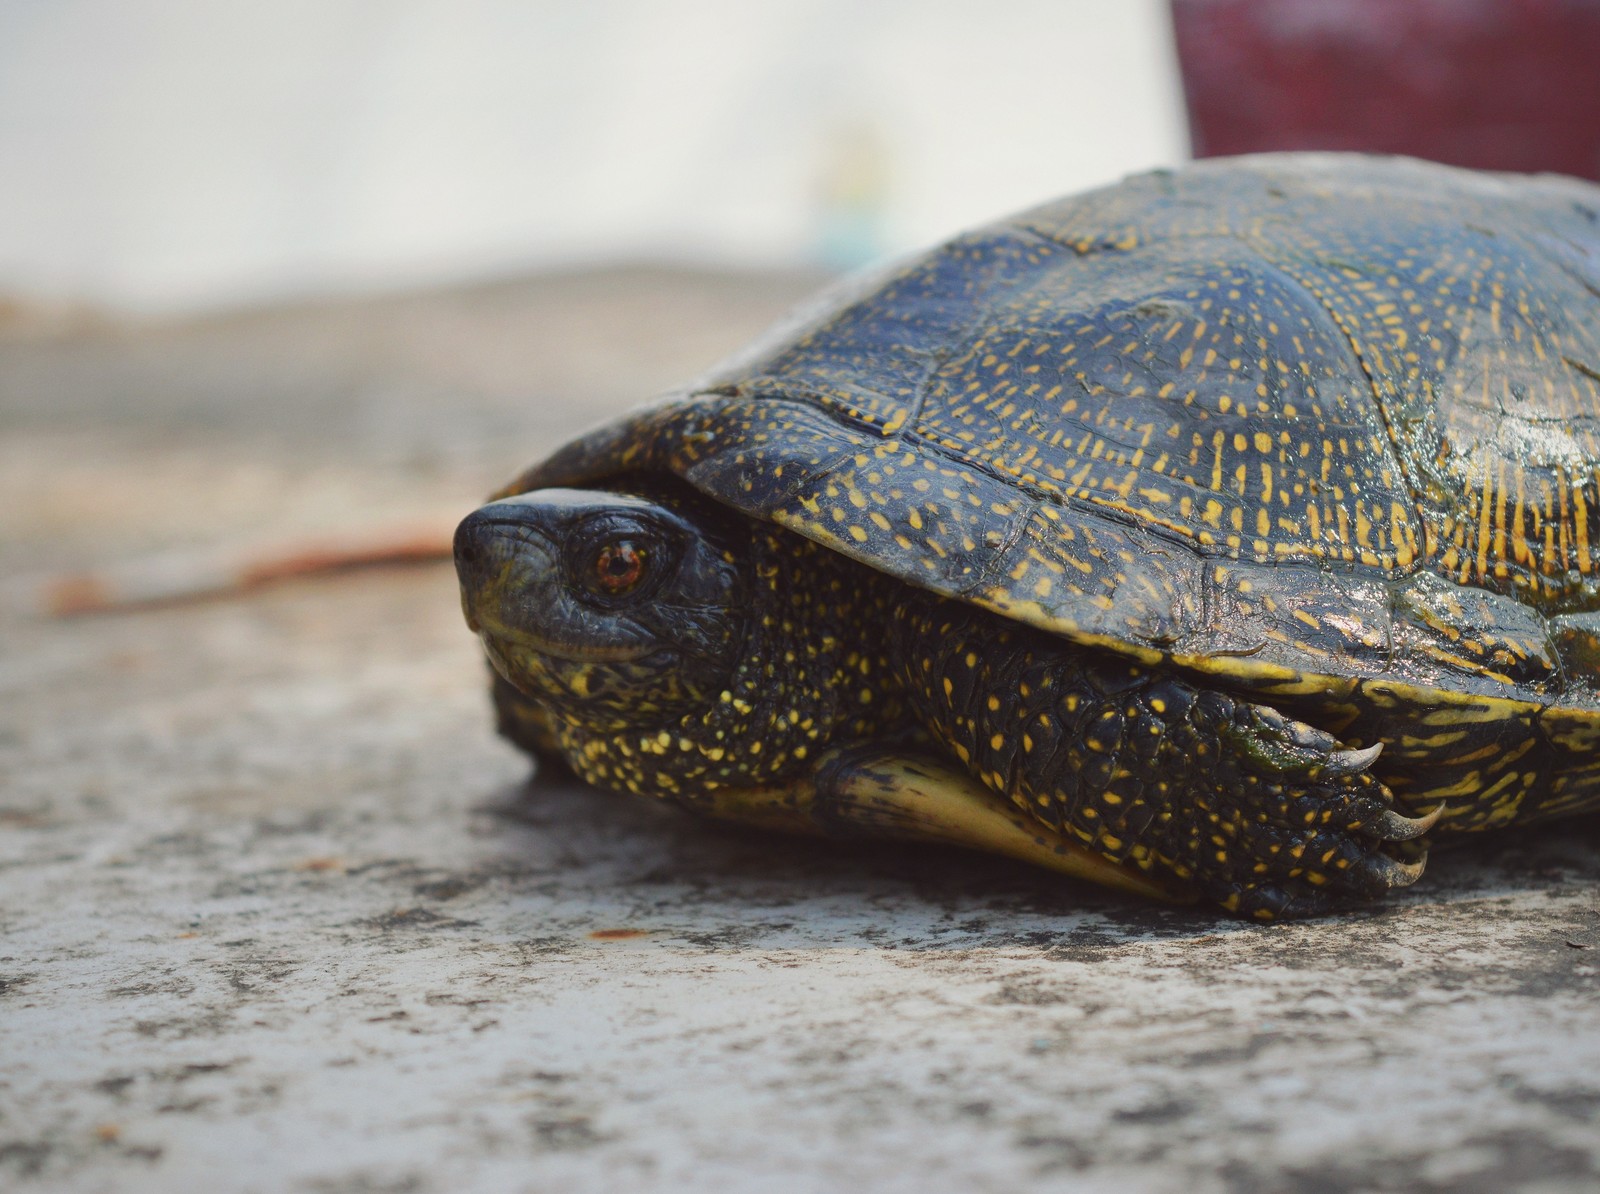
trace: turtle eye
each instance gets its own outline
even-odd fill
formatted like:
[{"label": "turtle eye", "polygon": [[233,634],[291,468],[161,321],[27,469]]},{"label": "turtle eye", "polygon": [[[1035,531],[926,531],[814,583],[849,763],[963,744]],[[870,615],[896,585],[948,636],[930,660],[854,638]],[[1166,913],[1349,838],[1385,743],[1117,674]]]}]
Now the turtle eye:
[{"label": "turtle eye", "polygon": [[591,519],[575,528],[568,541],[564,571],[574,595],[603,610],[614,610],[646,601],[663,581],[670,578],[677,555],[674,541],[659,529],[638,519],[607,516]]},{"label": "turtle eye", "polygon": [[599,591],[610,596],[622,596],[634,590],[646,575],[650,554],[644,546],[630,539],[619,539],[603,545],[595,555],[591,575],[592,581]]}]

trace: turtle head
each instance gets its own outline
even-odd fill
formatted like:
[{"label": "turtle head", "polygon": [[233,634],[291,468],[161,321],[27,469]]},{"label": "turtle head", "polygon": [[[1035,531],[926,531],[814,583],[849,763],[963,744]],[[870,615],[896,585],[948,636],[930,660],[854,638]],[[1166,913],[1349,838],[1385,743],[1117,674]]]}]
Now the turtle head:
[{"label": "turtle head", "polygon": [[706,702],[729,685],[745,636],[740,519],[701,499],[686,496],[664,502],[627,493],[569,489],[543,489],[489,503],[468,516],[457,529],[453,550],[467,623],[480,635],[492,666],[514,687],[560,714],[624,725]]}]

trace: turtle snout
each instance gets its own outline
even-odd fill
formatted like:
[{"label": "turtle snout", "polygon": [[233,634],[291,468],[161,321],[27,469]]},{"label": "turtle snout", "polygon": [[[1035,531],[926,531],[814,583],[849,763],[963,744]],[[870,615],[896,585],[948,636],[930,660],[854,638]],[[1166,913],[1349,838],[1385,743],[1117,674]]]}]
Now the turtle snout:
[{"label": "turtle snout", "polygon": [[472,512],[458,525],[452,545],[465,619],[474,633],[482,633],[485,625],[516,624],[538,615],[529,593],[554,570],[553,548],[522,513],[505,502],[496,502]]},{"label": "turtle snout", "polygon": [[460,591],[463,614],[471,631],[478,634],[482,628],[477,615],[477,609],[489,568],[494,536],[493,523],[475,511],[459,524],[453,539],[453,553]]}]

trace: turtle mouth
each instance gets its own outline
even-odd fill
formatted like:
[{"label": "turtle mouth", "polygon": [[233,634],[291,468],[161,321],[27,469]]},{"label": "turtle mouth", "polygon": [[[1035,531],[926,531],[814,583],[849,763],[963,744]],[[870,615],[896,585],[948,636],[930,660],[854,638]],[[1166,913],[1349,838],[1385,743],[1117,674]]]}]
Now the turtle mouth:
[{"label": "turtle mouth", "polygon": [[530,628],[511,629],[493,620],[468,615],[469,627],[484,639],[566,662],[585,664],[634,662],[654,653],[659,649],[655,644],[594,644],[552,639]]}]

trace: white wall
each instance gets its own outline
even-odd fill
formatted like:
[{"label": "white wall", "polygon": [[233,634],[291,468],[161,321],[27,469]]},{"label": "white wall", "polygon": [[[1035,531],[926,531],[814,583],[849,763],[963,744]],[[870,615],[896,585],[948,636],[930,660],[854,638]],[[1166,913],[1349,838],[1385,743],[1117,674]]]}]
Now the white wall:
[{"label": "white wall", "polygon": [[1185,138],[1165,6],[1160,0],[136,0],[0,0],[0,293],[156,308],[194,307],[317,289],[346,289],[638,256],[743,262],[852,261],[913,246],[1026,203],[1184,156]]}]

